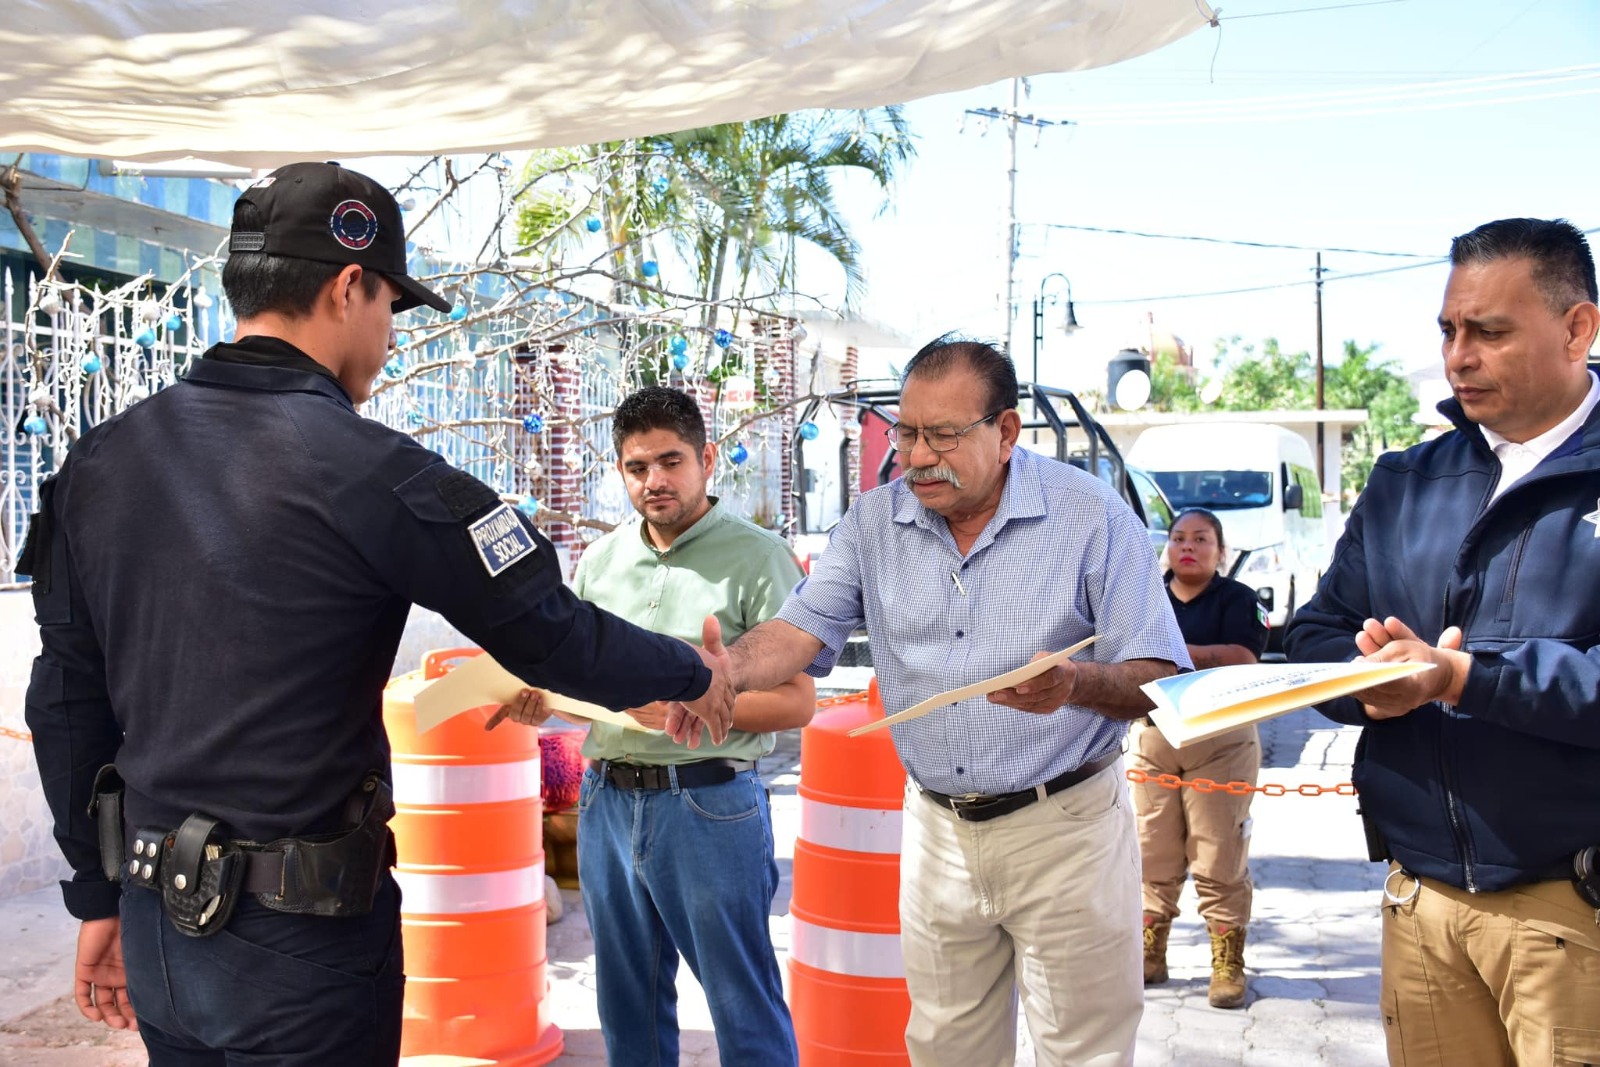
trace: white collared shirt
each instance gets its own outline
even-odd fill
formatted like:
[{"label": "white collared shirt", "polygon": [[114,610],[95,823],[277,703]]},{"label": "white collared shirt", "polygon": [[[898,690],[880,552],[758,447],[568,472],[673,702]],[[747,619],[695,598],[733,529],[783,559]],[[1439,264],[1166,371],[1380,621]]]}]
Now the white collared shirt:
[{"label": "white collared shirt", "polygon": [[1600,380],[1591,373],[1589,389],[1584,399],[1572,413],[1551,429],[1525,442],[1516,443],[1485,427],[1480,427],[1485,439],[1494,451],[1501,465],[1502,473],[1491,500],[1495,499],[1530,472],[1580,428],[1600,401]]}]

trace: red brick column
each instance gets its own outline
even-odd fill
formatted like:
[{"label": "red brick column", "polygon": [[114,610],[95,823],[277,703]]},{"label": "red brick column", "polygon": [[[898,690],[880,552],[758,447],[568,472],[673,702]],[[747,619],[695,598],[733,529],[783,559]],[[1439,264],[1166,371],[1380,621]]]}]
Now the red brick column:
[{"label": "red brick column", "polygon": [[[779,407],[793,399],[796,392],[796,343],[793,337],[796,320],[779,316],[760,316],[752,324],[755,337],[752,372],[758,387],[758,394],[766,397],[759,407],[766,409]],[[785,536],[792,541],[797,510],[794,494],[795,474],[791,446],[796,429],[796,413],[790,408],[767,421],[778,457],[778,484],[781,522]],[[769,369],[777,372],[769,376]]]},{"label": "red brick column", "polygon": [[[517,398],[519,416],[536,413],[544,417],[544,430],[536,436],[523,432],[531,454],[541,465],[539,476],[527,482],[543,509],[581,515],[585,502],[582,497],[581,465],[576,471],[565,462],[568,451],[576,449],[582,456],[582,435],[578,428],[568,424],[565,419],[581,417],[581,370],[574,362],[561,358],[566,347],[558,344],[542,348],[531,354],[526,384],[519,378]],[[565,522],[547,519],[540,527],[554,544],[568,554],[569,568],[575,567],[584,545],[575,527]]]},{"label": "red brick column", "polygon": [[[847,488],[847,499],[852,505],[860,491],[862,458],[860,437],[858,432],[856,436],[848,437],[846,470]],[[851,388],[859,373],[859,354],[857,346],[846,346],[840,374],[842,387]],[[841,419],[859,430],[861,425],[857,418],[859,411],[853,408],[840,410]]]}]

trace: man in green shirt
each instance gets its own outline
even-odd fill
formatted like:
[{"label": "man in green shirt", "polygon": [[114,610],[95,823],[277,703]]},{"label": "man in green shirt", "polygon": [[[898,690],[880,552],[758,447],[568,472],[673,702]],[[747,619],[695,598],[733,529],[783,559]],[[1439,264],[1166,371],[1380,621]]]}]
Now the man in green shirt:
[{"label": "man in green shirt", "polygon": [[[781,1067],[797,1063],[796,1043],[767,923],[778,880],[768,799],[755,762],[774,748],[774,731],[805,726],[815,710],[814,682],[802,672],[772,690],[740,694],[727,738],[691,750],[662,732],[668,707],[661,703],[625,710],[643,730],[592,722],[582,753],[594,762],[584,775],[579,802],[579,874],[595,947],[599,1013],[609,1061],[615,1067],[678,1064],[675,975],[680,951],[707,994],[722,1063]],[[706,616],[716,616],[726,643],[774,616],[803,575],[785,541],[722,508],[706,491],[717,453],[694,399],[677,390],[651,387],[627,396],[615,413],[613,433],[619,468],[641,523],[625,524],[585,549],[573,587],[585,599],[645,628],[698,643]],[[513,715],[520,722],[540,721],[544,717],[535,692]]]}]

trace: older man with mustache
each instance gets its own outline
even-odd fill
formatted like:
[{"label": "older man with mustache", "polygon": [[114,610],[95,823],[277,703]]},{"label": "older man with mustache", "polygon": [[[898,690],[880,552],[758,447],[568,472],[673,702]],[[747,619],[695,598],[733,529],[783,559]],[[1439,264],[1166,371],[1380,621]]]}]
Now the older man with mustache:
[{"label": "older man with mustache", "polygon": [[826,551],[774,620],[751,629],[728,650],[740,688],[765,689],[801,669],[820,676],[830,669],[852,631],[865,623],[886,707],[904,708],[940,691],[980,681],[1093,635],[1099,637],[1082,662],[1069,662],[1031,680],[893,727],[897,750],[908,771],[901,891],[902,950],[912,1008],[906,1039],[913,1064],[982,1067],[1013,1062],[1017,988],[1042,1066],[1130,1064],[1142,999],[1139,854],[1119,757],[1128,722],[1149,708],[1138,685],[1190,665],[1143,525],[1107,485],[1079,470],[1018,448],[1017,380],[1010,359],[988,344],[942,338],[923,348],[906,367],[899,423],[888,431],[906,471],[900,480],[862,495],[841,520]]}]

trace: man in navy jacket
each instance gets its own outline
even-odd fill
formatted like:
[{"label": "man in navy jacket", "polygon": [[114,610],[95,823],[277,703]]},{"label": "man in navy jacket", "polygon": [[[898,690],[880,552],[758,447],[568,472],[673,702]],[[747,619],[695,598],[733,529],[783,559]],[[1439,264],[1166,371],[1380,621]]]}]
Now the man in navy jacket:
[{"label": "man in navy jacket", "polygon": [[1572,878],[1575,858],[1600,842],[1600,411],[1600,385],[1585,363],[1600,322],[1593,258],[1582,234],[1566,222],[1508,218],[1456,238],[1439,322],[1452,398],[1439,406],[1456,427],[1436,440],[1380,458],[1336,549],[1329,573],[1287,631],[1286,650],[1293,661],[1419,661],[1435,668],[1322,706],[1333,720],[1365,726],[1353,771],[1375,856],[1392,862],[1384,891],[1382,1010],[1392,1064],[1600,1063],[1600,911]]},{"label": "man in navy jacket", "polygon": [[[551,544],[490,488],[407,437],[358,414],[393,346],[392,315],[422,304],[446,311],[451,304],[407,274],[403,219],[391,194],[371,178],[332,164],[298,163],[257,180],[236,204],[223,285],[238,320],[236,340],[212,347],[180,381],[83,434],[57,476],[47,481],[18,570],[31,575],[42,646],[25,699],[44,791],[74,877],[63,885],[66,908],[81,921],[74,982],[80,1012],[113,1028],[139,1027],[154,1067],[271,1063],[280,1067],[386,1067],[399,1060],[403,987],[399,889],[389,873],[390,755],[381,698],[412,603],[436,610],[523,679],[615,707],[679,700],[720,743],[732,718],[732,687],[708,652],[631,625],[581,601],[564,586]],[[125,789],[102,788],[96,772],[112,763]]]}]

